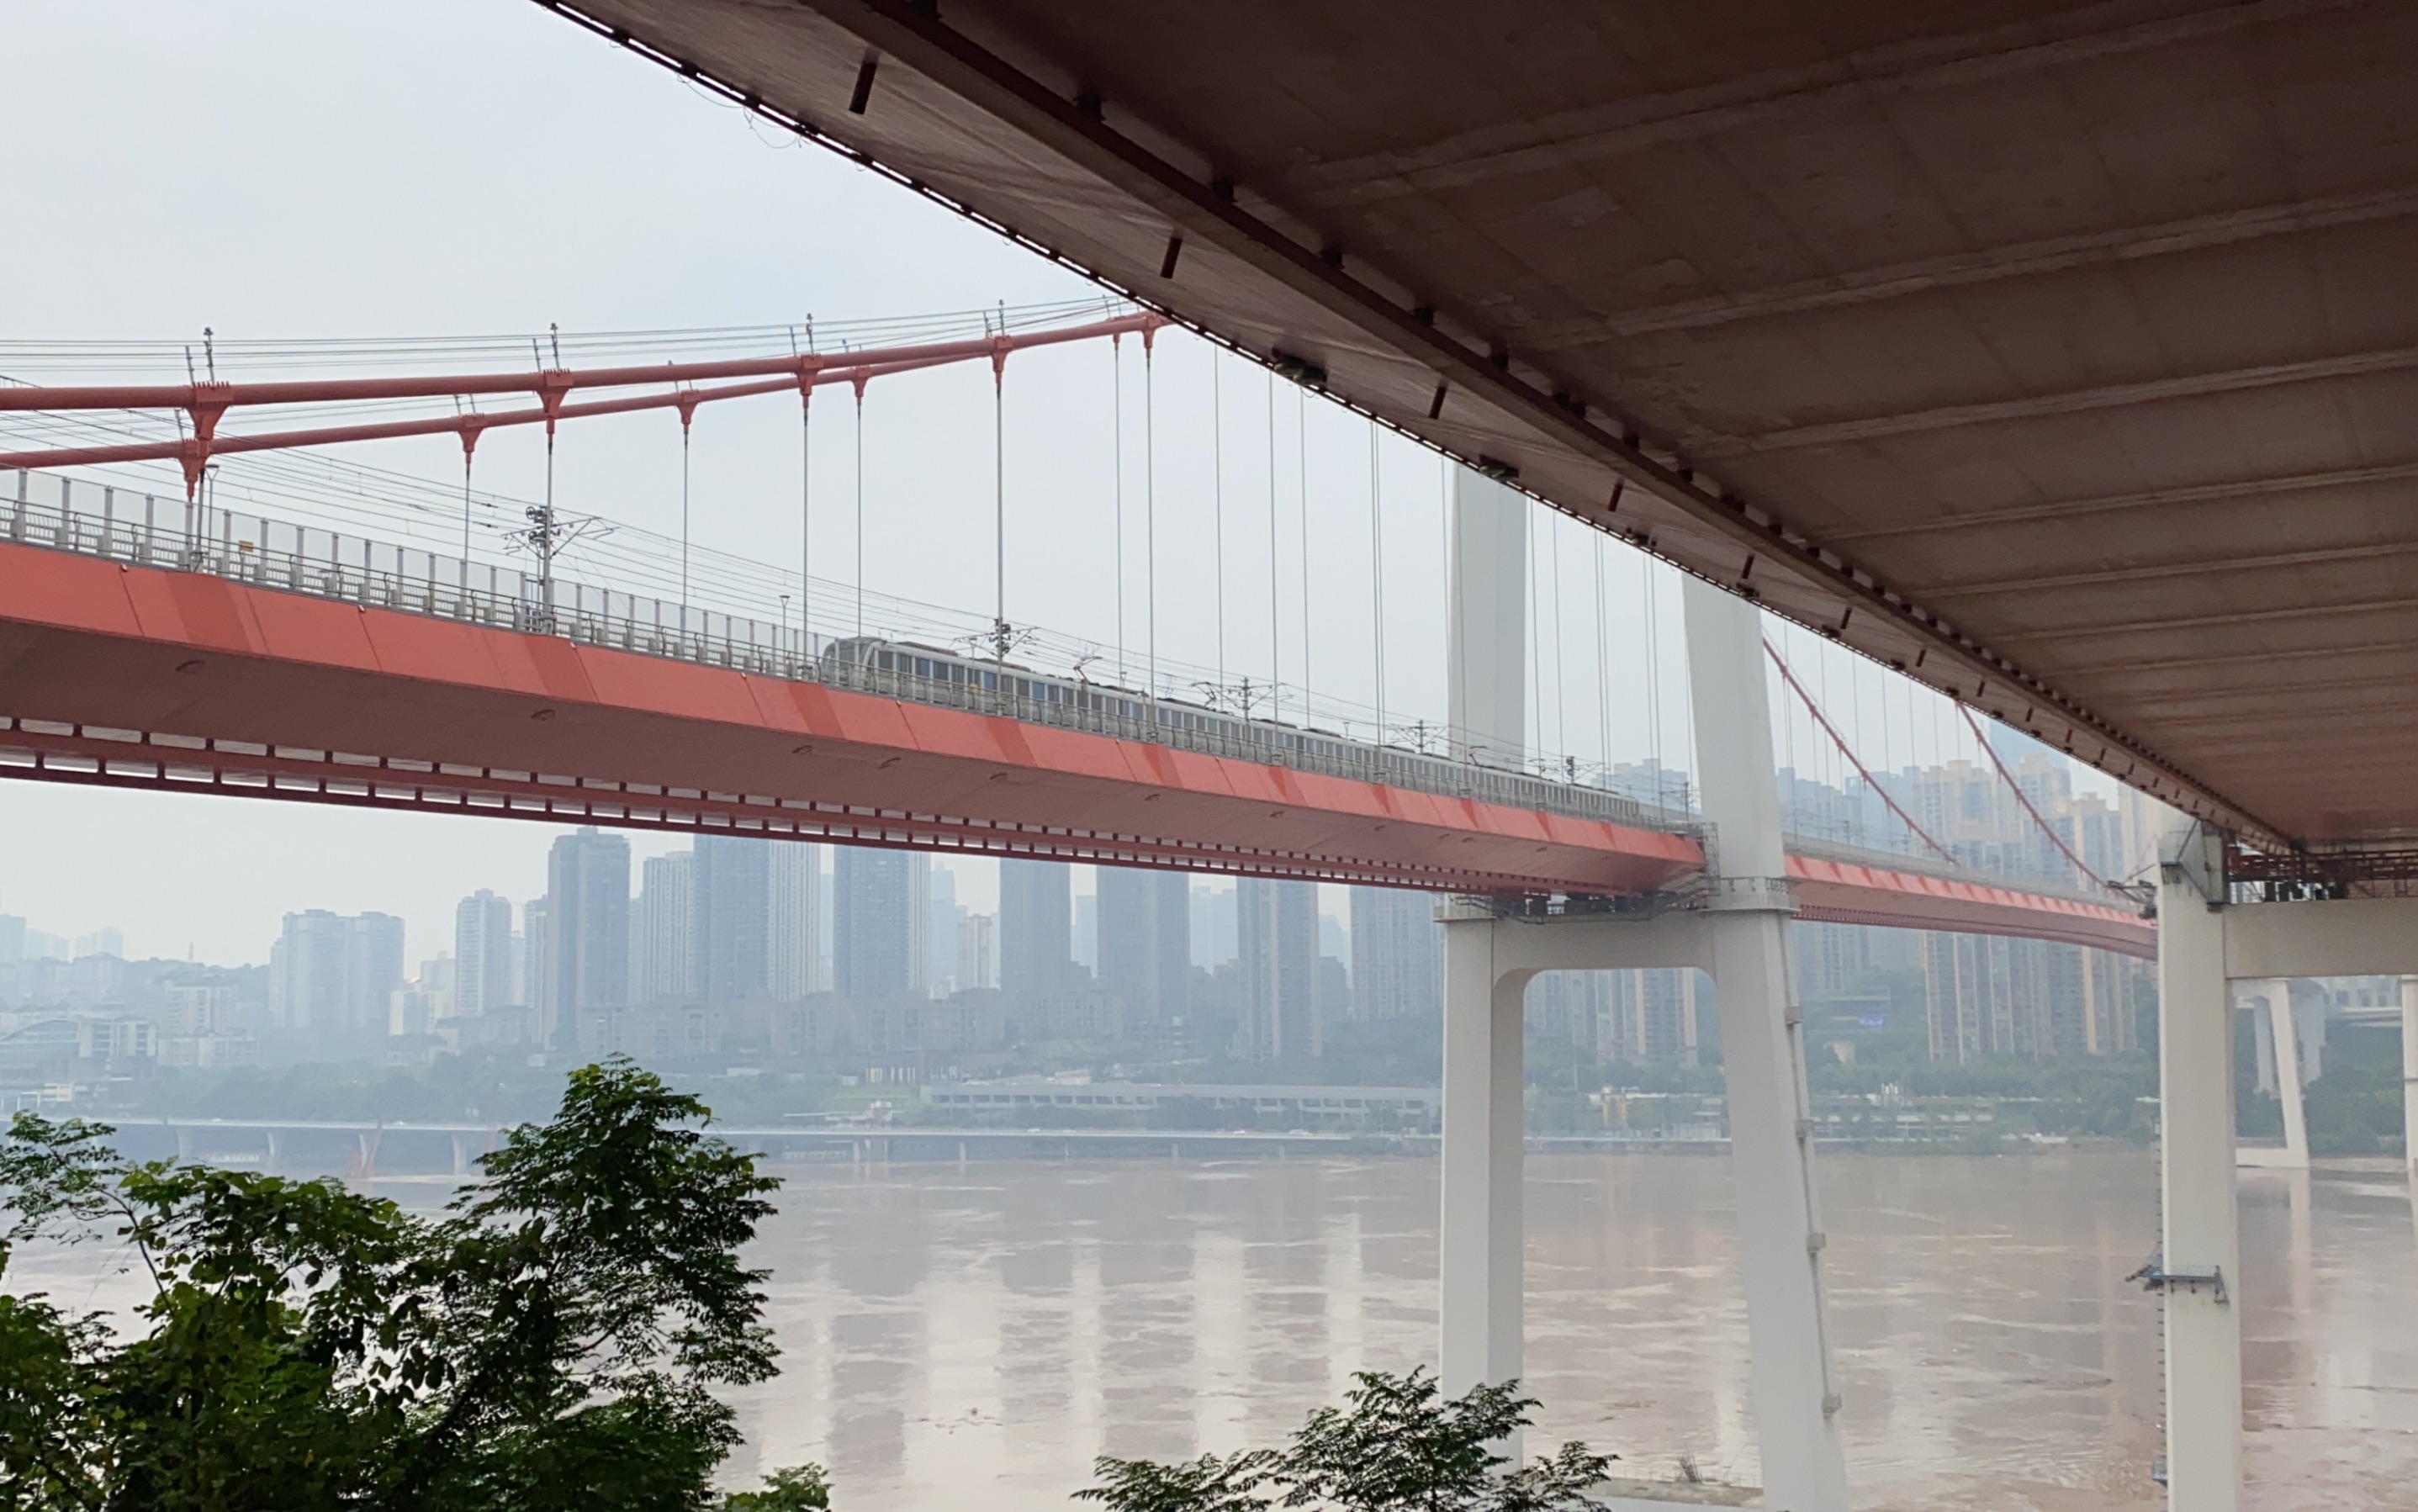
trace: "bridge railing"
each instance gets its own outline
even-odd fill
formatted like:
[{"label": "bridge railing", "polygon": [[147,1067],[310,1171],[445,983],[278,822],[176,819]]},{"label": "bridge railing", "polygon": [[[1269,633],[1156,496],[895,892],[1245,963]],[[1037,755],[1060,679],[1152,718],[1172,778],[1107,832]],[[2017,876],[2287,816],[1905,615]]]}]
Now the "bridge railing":
[{"label": "bridge railing", "polygon": [[550,583],[523,569],[187,500],[21,470],[6,515],[9,542],[151,567],[202,573],[250,586],[522,633],[556,634],[581,644],[883,696],[1443,796],[1647,829],[1682,832],[1694,823],[1690,813],[1580,782],[1563,782],[1096,684],[1043,674],[972,679],[911,669],[922,657],[878,658],[862,653],[863,643],[556,576]]}]

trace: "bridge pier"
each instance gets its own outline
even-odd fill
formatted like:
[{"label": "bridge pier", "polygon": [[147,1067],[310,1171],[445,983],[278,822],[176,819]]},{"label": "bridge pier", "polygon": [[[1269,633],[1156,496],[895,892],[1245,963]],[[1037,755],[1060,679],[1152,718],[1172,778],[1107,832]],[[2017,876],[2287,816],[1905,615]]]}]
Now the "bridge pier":
[{"label": "bridge pier", "polygon": [[1498,970],[1497,936],[1507,927],[1490,916],[1447,920],[1445,925],[1445,998],[1440,1250],[1439,1384],[1456,1397],[1475,1385],[1516,1379],[1523,1373],[1523,998],[1532,970]]},{"label": "bridge pier", "polygon": [[2164,1297],[2168,1505],[2176,1512],[2238,1512],[2242,1400],[2239,1292],[2240,1274],[2233,1077],[2234,1012],[2227,962],[2222,862],[2215,832],[2194,826],[2163,839],[2159,910],[2159,985],[2162,1243],[2148,1280]]},{"label": "bridge pier", "polygon": [[[1791,992],[1784,928],[1792,909],[1774,776],[1759,612],[1749,603],[1691,579],[1686,604],[1700,788],[1715,857],[1708,909],[1645,918],[1571,917],[1549,921],[1498,916],[1484,903],[1446,906],[1439,1380],[1447,1394],[1521,1375],[1523,1361],[1523,1001],[1527,982],[1540,970],[1690,968],[1710,971],[1719,996],[1756,1411],[1768,1506],[1791,1512],[1844,1512],[1849,1501],[1824,1314],[1821,1233],[1812,1169],[1812,1130],[1798,1013]],[[1466,646],[1455,646],[1456,709],[1501,719],[1517,709],[1490,709],[1469,685],[1488,677],[1518,686],[1516,641],[1489,667]],[[1479,726],[1464,738],[1500,742],[1505,732]],[[1457,493],[1466,532],[1473,496]],[[1462,595],[1463,559],[1456,559],[1455,597]]]},{"label": "bridge pier", "polygon": [[2282,1151],[2236,1147],[2237,1164],[2306,1170],[2309,1163],[2303,1088],[2305,1083],[2300,1016],[2292,1006],[2288,978],[2273,978],[2243,983],[2241,1000],[2252,1007],[2259,1062],[2261,1090],[2273,1090],[2281,1109],[2284,1142]]},{"label": "bridge pier", "polygon": [[1802,1023],[1787,960],[1785,925],[1792,909],[1772,752],[1762,623],[1752,603],[1691,577],[1683,588],[1701,802],[1707,827],[1711,899],[1706,917],[1719,1009],[1757,1423],[1768,1507],[1794,1512],[1844,1512],[1848,1504],[1844,1445],[1836,1419],[1844,1402],[1833,1377],[1825,1314],[1823,1249],[1813,1166],[1814,1123],[1806,1080]]},{"label": "bridge pier", "polygon": [[[2237,1512],[2241,1504],[2242,1386],[2233,1074],[2235,995],[2264,995],[2273,1013],[2279,1093],[2296,1080],[2303,1046],[2286,1003],[2289,978],[2390,974],[2403,978],[2405,1118],[2418,1126],[2418,897],[2357,897],[2283,903],[2234,902],[2226,878],[2223,834],[2178,817],[2161,842],[2158,918],[2163,1242],[2145,1279],[2164,1295],[2168,1505],[2175,1512]],[[2296,1118],[2302,1157],[2305,1161],[2305,1122]]]},{"label": "bridge pier", "polygon": [[2400,997],[2405,1120],[2405,1168],[2412,1184],[2418,1184],[2418,976],[2404,975],[2399,980]]}]

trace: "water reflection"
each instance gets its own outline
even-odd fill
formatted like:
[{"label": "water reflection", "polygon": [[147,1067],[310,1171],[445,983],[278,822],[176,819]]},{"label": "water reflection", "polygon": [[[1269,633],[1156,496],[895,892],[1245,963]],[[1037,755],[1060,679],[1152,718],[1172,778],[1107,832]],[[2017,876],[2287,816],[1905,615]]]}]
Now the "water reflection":
[{"label": "water reflection", "polygon": [[[1407,1369],[1433,1349],[1435,1167],[1410,1161],[797,1169],[761,1245],[791,1372],[740,1402],[751,1440],[734,1471],[819,1458],[831,1464],[849,1508],[903,1512],[979,1492],[999,1511],[1060,1506],[1099,1453],[1174,1457],[1275,1441],[1361,1368]],[[1836,1158],[1823,1165],[1834,1311],[1857,1501],[1860,1508],[2150,1511],[2164,1504],[2146,1470],[2160,1451],[2161,1363],[2154,1301],[2122,1280],[2156,1239],[2156,1168],[2148,1154],[2060,1153],[2004,1160]],[[1733,1213],[1725,1164],[1696,1158],[1553,1156],[1530,1162],[1529,1381],[1548,1405],[1532,1444],[1582,1436],[1621,1451],[1642,1473],[1671,1475],[1683,1456],[1719,1478],[1756,1479],[1743,1308],[1733,1280]],[[2408,1306],[2413,1240],[2407,1191],[2380,1170],[2244,1173],[2242,1305],[2249,1389],[2248,1504],[2264,1512],[2409,1504],[2404,1488],[2418,1466],[2418,1310]]]},{"label": "water reflection", "polygon": [[[828,1463],[847,1512],[903,1512],[980,1499],[983,1512],[1063,1507],[1099,1453],[1171,1458],[1275,1442],[1362,1368],[1404,1369],[1432,1357],[1437,1168],[1431,1161],[1269,1161],[1206,1165],[1162,1162],[793,1168],[754,1256],[772,1270],[770,1318],[785,1353],[783,1375],[735,1398],[750,1439],[731,1463],[733,1480],[809,1458]],[[1838,1157],[1820,1168],[1855,1504],[1868,1512],[2152,1512],[2164,1504],[2146,1469],[2160,1452],[2161,1359],[2155,1302],[2123,1279],[2155,1243],[2157,1183],[2150,1153],[2053,1153],[2005,1159]],[[1698,1156],[1553,1156],[1529,1162],[1529,1384],[1547,1405],[1532,1445],[1580,1436],[1620,1452],[1639,1473],[1671,1475],[1684,1455],[1713,1476],[1755,1481],[1750,1385],[1726,1163]],[[2397,1161],[2242,1175],[2247,1506],[2260,1512],[2410,1507],[2418,1473],[2418,1238]],[[98,1246],[21,1254],[11,1279],[72,1306],[126,1307],[139,1291]],[[441,1185],[382,1184],[413,1207],[442,1202]]]}]

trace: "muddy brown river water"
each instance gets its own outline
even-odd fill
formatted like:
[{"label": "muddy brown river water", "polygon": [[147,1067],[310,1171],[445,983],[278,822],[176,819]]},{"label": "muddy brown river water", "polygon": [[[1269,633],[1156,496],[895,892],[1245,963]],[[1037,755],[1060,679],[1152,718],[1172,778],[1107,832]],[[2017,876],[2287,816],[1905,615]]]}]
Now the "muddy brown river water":
[{"label": "muddy brown river water", "polygon": [[[1174,1457],[1274,1442],[1361,1368],[1403,1369],[1432,1357],[1437,1167],[1418,1160],[1252,1160],[1229,1163],[1103,1162],[781,1168],[788,1182],[758,1244],[786,1372],[735,1398],[748,1434],[731,1476],[811,1458],[828,1464],[844,1512],[978,1505],[989,1512],[1064,1507],[1097,1455]],[[1852,1483],[1859,1509],[2147,1512],[2164,1505],[2149,1469],[2160,1452],[2161,1364],[2156,1301],[2122,1279],[2149,1254],[2156,1234],[2155,1159],[2147,1153],[2051,1153],[2006,1158],[1835,1156],[1820,1165]],[[1544,1155],[1528,1162],[1528,1381],[1544,1404],[1531,1445],[1579,1436],[1623,1454],[1632,1474],[1671,1477],[1685,1455],[1708,1477],[1752,1483],[1758,1477],[1726,1162],[1700,1156]],[[2418,1507],[2418,1236],[2396,1162],[2242,1175],[2248,1498],[2252,1512]],[[95,1280],[88,1250],[27,1256],[15,1285],[46,1284],[63,1302],[122,1303],[126,1278]],[[431,1188],[393,1184],[406,1202],[435,1201]]]}]

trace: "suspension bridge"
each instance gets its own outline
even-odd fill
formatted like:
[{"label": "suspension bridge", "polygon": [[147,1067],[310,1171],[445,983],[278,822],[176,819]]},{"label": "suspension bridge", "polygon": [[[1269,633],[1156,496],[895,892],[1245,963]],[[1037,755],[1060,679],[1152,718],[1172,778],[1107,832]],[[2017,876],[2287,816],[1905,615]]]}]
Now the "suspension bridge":
[{"label": "suspension bridge", "polygon": [[[211,364],[140,392],[0,390],[14,413],[70,422],[13,447],[15,509],[0,557],[0,764],[20,778],[711,830],[1412,885],[1447,895],[1441,1377],[1448,1391],[1523,1373],[1520,998],[1540,970],[1697,966],[1718,984],[1766,1504],[1810,1512],[1850,1505],[1804,1079],[1783,923],[1814,914],[2155,950],[2160,974],[2162,1244],[2140,1275],[2165,1306],[2168,1494],[2182,1512],[2236,1512],[2242,1497],[2242,1377],[2231,1060],[2236,984],[2338,973],[2418,974],[2408,743],[2411,663],[2405,267],[2418,181],[2400,99],[2418,72],[2418,24],[2391,5],[1890,6],[1840,14],[1724,0],[1626,28],[1577,12],[1417,7],[1352,34],[1356,67],[1338,72],[1330,29],[1267,3],[1117,16],[1079,0],[946,8],[882,0],[540,0],[573,24],[1147,303],[1119,344],[1183,326],[1452,457],[1450,710],[1407,741],[1386,720],[1384,675],[1362,718],[1298,679],[1166,678],[1152,614],[1141,653],[1108,679],[1007,614],[1003,491],[993,604],[938,639],[832,624],[802,538],[797,618],[696,603],[683,532],[679,583],[558,571],[595,537],[544,496],[518,525],[526,568],[395,536],[238,514],[209,496],[212,464],[299,442],[455,435],[468,476],[492,424],[556,429],[620,402],[691,417],[743,389],[854,391],[949,361],[1013,365],[1004,325],[818,359],[814,342],[609,385],[552,342],[409,391],[285,390],[289,418]],[[2155,864],[2156,925],[2074,864],[2047,878],[1973,874],[1904,811],[1866,846],[1784,830],[1773,756],[1798,734],[1859,769],[1867,727],[1821,697],[1824,646],[1844,646],[1924,687],[1957,722],[1975,710],[2172,805]],[[1522,630],[1520,494],[1683,568],[1692,784],[1639,795],[1543,754],[1541,656]],[[141,464],[131,447],[186,486],[123,490],[49,470]],[[2418,1114],[2418,994],[2405,988],[2404,1042]],[[340,419],[353,402],[417,409]]]},{"label": "suspension bridge", "polygon": [[[769,620],[688,603],[691,549],[683,532],[679,588],[666,597],[561,573],[562,545],[595,521],[539,500],[512,537],[518,561],[474,561],[468,471],[481,437],[509,427],[543,427],[550,467],[559,429],[612,414],[677,413],[685,477],[691,417],[699,405],[788,393],[809,424],[812,396],[955,363],[987,364],[1000,387],[1013,355],[1041,347],[1154,339],[1164,321],[1126,309],[1089,320],[838,353],[367,377],[217,378],[181,383],[0,388],[0,414],[174,422],[173,434],[0,451],[16,481],[0,553],[4,771],[22,778],[633,827],[683,829],[1406,887],[1502,899],[1575,896],[1604,909],[1698,906],[1706,848],[1684,796],[1659,802],[1579,779],[1575,758],[1505,761],[1523,735],[1446,725],[1405,741],[1381,714],[1301,702],[1289,721],[1277,679],[1259,700],[1150,657],[1124,685],[1048,645],[1006,616],[1004,461],[995,515],[999,595],[989,620],[946,643],[815,626],[804,530],[798,572],[785,577],[799,616]],[[1890,800],[1900,849],[1808,837],[1785,863],[1806,918],[2044,939],[2150,955],[2154,935],[2136,906],[2079,868],[2068,883],[1971,872]],[[432,435],[459,438],[466,473],[462,548],[439,550],[218,507],[202,485],[217,459]],[[56,470],[145,463],[177,467],[184,497],[75,480]],[[1887,794],[1773,647],[1772,663],[1868,789]],[[237,430],[229,418],[299,412],[318,424]],[[847,590],[824,584],[823,606],[845,622]]]}]

